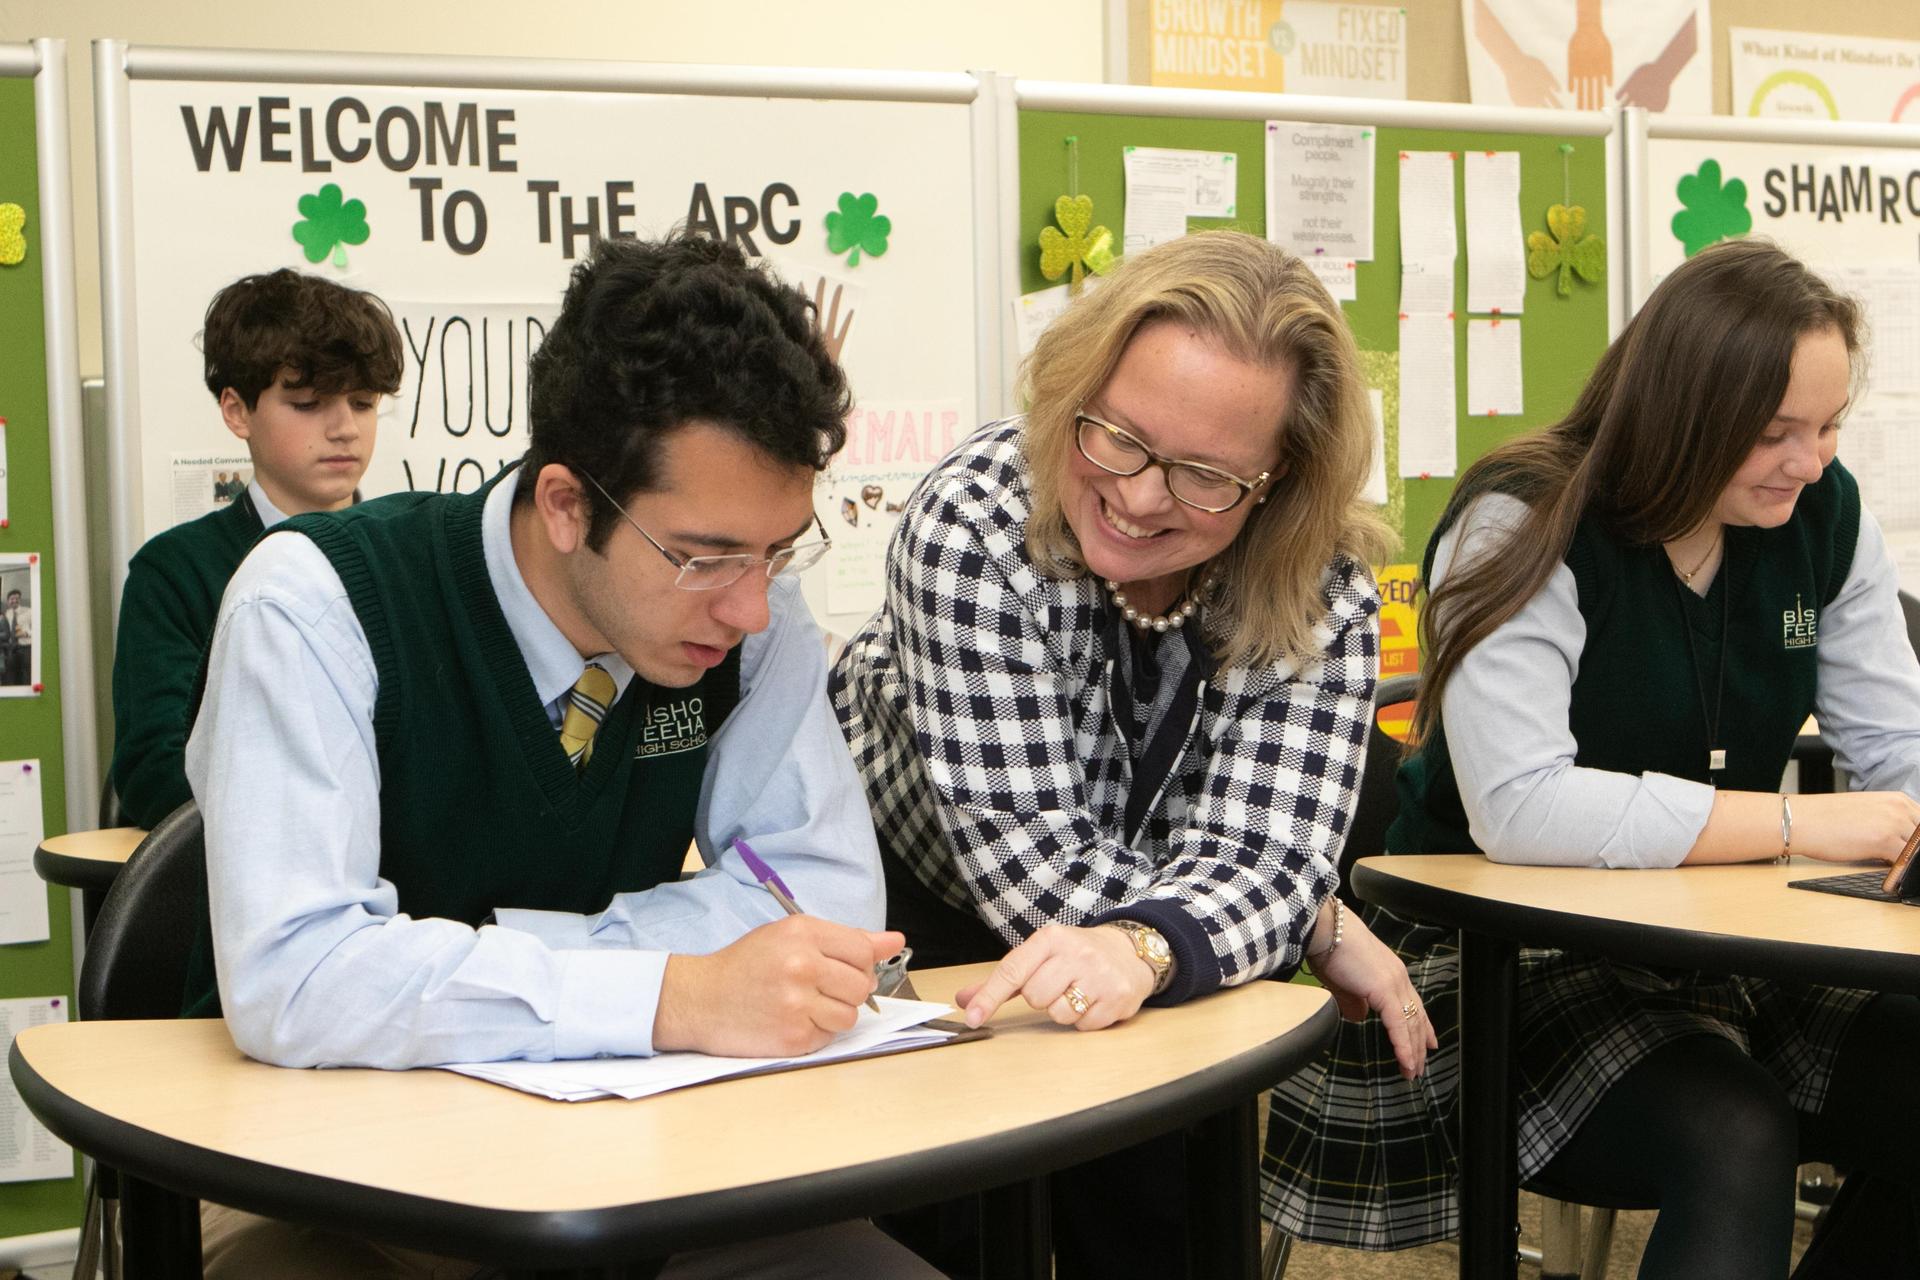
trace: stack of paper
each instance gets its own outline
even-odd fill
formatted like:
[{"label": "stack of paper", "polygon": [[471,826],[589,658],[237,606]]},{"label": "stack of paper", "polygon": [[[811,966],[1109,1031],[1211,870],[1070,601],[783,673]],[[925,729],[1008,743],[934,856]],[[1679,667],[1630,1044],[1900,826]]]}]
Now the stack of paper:
[{"label": "stack of paper", "polygon": [[839,1059],[937,1044],[955,1034],[923,1025],[953,1010],[948,1004],[876,996],[881,1013],[862,1008],[855,1026],[812,1054],[788,1058],[733,1058],[694,1053],[665,1053],[645,1058],[606,1058],[541,1062],[513,1061],[485,1063],[448,1064],[444,1069],[565,1102],[617,1097],[635,1099],[721,1079],[776,1068],[807,1066]]}]

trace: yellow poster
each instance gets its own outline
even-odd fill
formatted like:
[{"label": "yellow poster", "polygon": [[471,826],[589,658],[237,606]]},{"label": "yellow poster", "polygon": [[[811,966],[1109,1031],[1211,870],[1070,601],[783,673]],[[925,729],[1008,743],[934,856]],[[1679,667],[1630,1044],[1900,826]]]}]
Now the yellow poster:
[{"label": "yellow poster", "polygon": [[1157,86],[1279,92],[1399,99],[1406,98],[1406,24],[1404,8],[1389,5],[1336,3],[1325,0],[1150,0],[1150,83]]},{"label": "yellow poster", "polygon": [[1150,0],[1150,82],[1153,86],[1278,92],[1285,86],[1282,56],[1271,45],[1270,31],[1279,18],[1280,0]]},{"label": "yellow poster", "polygon": [[[1383,566],[1375,572],[1382,601],[1380,620],[1380,679],[1417,673],[1420,668],[1415,597],[1419,566],[1410,563]],[[1412,703],[1389,709],[1383,708],[1377,719],[1381,729],[1394,738],[1404,740],[1411,721]]]}]

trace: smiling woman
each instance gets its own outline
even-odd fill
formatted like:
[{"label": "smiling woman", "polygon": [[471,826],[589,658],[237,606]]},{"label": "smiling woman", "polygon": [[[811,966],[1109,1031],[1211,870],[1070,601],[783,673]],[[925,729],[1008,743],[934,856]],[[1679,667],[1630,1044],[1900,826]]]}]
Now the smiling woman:
[{"label": "smiling woman", "polygon": [[[1016,994],[1060,1023],[1091,1032],[1127,1020],[1145,1003],[1173,1004],[1225,986],[1293,972],[1306,958],[1351,1018],[1382,1009],[1403,1070],[1418,1073],[1432,1039],[1402,965],[1331,897],[1367,732],[1376,671],[1378,598],[1368,564],[1385,548],[1384,526],[1359,497],[1370,457],[1369,411],[1352,341],[1338,307],[1299,260],[1253,236],[1200,233],[1130,258],[1103,289],[1080,300],[1042,336],[1024,373],[1029,413],[968,438],[914,490],[888,554],[888,599],[837,662],[829,688],[872,800],[888,876],[890,920],[932,964],[1001,959],[990,980],[959,995],[973,1023]],[[1175,1138],[1056,1178],[1056,1275],[1185,1275],[1183,1154]]]}]

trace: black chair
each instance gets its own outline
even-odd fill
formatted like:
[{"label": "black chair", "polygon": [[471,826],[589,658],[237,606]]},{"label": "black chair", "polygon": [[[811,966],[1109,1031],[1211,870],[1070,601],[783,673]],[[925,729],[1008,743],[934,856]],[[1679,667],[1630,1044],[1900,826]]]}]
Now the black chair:
[{"label": "black chair", "polygon": [[[202,819],[191,800],[159,823],[134,851],[109,890],[89,936],[75,1003],[81,1020],[163,1019],[179,1017],[189,961],[208,908]],[[103,1260],[109,1280],[122,1274],[115,1219],[132,1255],[144,1258],[179,1256],[189,1247],[197,1257],[198,1204],[130,1180],[123,1185],[115,1170],[97,1164],[74,1275],[92,1280],[96,1259]]]},{"label": "black chair", "polygon": [[103,830],[125,825],[124,814],[109,772],[102,779],[98,810],[98,828]]},{"label": "black chair", "polygon": [[1359,909],[1358,899],[1352,898],[1349,883],[1351,865],[1360,858],[1386,853],[1386,833],[1397,814],[1396,774],[1403,755],[1403,745],[1380,728],[1378,716],[1382,709],[1414,701],[1419,691],[1418,674],[1388,677],[1377,684],[1374,713],[1370,720],[1366,761],[1356,793],[1351,826],[1339,860],[1340,895],[1350,909]]}]

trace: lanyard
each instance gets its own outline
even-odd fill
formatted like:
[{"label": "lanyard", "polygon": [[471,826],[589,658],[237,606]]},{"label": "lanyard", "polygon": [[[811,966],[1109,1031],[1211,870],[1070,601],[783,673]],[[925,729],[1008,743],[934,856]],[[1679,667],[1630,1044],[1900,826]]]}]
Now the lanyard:
[{"label": "lanyard", "polygon": [[[1684,597],[1675,595],[1680,608],[1683,633],[1688,647],[1689,663],[1698,695],[1708,746],[1708,775],[1711,783],[1713,774],[1726,768],[1727,752],[1717,744],[1723,702],[1731,587],[1728,577],[1732,555],[1732,540],[1727,540],[1719,573],[1722,599],[1720,644],[1716,662],[1714,701],[1709,715],[1705,682],[1698,660],[1692,625]],[[1691,590],[1681,585],[1677,576],[1669,572],[1676,593]]]}]

